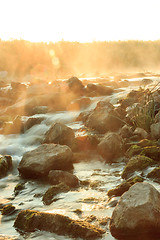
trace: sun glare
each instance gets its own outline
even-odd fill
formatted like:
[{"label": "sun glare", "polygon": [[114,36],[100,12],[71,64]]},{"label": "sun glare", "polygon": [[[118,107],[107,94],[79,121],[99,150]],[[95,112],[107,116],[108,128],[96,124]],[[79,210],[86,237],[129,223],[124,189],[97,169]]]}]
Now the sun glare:
[{"label": "sun glare", "polygon": [[[77,41],[82,42],[99,41],[126,40],[130,39],[139,40],[155,40],[160,38],[159,30],[157,32],[156,25],[160,19],[159,11],[160,7],[160,1],[156,0],[149,1],[143,0],[139,1],[139,0],[132,1],[124,0],[118,1],[120,0],[97,0],[93,1],[89,0],[85,1],[65,0],[36,0],[32,1],[18,0],[12,1],[6,0],[0,2],[1,11],[0,20],[1,24],[0,33],[0,38],[6,40],[11,38],[16,39],[22,39],[37,42],[43,41],[47,42],[51,41],[55,42],[63,39],[67,41]],[[52,63],[58,65],[58,59],[54,59]],[[4,21],[7,15],[8,19]]]}]

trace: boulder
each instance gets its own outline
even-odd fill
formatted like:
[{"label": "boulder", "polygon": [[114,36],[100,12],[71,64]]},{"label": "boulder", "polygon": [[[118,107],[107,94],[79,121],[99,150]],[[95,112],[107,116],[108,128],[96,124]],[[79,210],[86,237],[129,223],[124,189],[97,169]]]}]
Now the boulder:
[{"label": "boulder", "polygon": [[54,185],[56,185],[62,182],[66,184],[68,186],[72,188],[73,186],[73,188],[79,186],[79,179],[74,175],[66,171],[58,170],[51,170],[49,173],[48,178],[50,183]]},{"label": "boulder", "polygon": [[152,124],[150,128],[151,128],[151,135],[153,139],[159,139],[160,137],[160,122]]},{"label": "boulder", "polygon": [[135,135],[137,135],[142,139],[146,139],[148,136],[148,134],[144,129],[140,128],[136,128],[134,132]]},{"label": "boulder", "polygon": [[110,222],[110,230],[112,235],[117,239],[128,239],[131,237],[134,239],[154,239],[154,236],[157,235],[160,237],[160,194],[151,184],[147,183],[136,183],[125,193],[121,197],[116,207],[113,212]]},{"label": "boulder", "polygon": [[159,182],[160,180],[160,167],[157,167],[155,168],[150,172],[147,174],[147,177],[150,178],[154,179],[154,180]]},{"label": "boulder", "polygon": [[72,153],[71,149],[67,146],[63,146],[58,144],[42,144],[42,145],[35,149],[24,154],[20,163],[18,167],[19,172],[25,177],[27,177],[34,178],[47,176],[50,170],[68,170],[73,169],[72,157]]},{"label": "boulder", "polygon": [[133,136],[133,131],[131,127],[127,125],[124,125],[120,130],[120,135],[124,138],[128,138],[132,136]]},{"label": "boulder", "polygon": [[100,133],[105,133],[108,131],[117,131],[124,123],[122,122],[120,114],[117,112],[112,104],[106,101],[100,101],[97,105],[95,109],[91,112],[87,119],[86,124],[89,127],[99,132]]},{"label": "boulder", "polygon": [[0,155],[0,178],[2,178],[6,176],[9,170],[11,170],[12,166],[12,160],[11,156],[5,155],[7,156]]},{"label": "boulder", "polygon": [[104,231],[101,229],[84,221],[80,221],[69,218],[69,217],[58,214],[54,214],[50,213],[36,211],[30,210],[22,210],[18,215],[13,226],[18,230],[26,232],[33,232],[37,230],[50,232],[55,233],[59,235],[68,235],[74,238],[91,239],[97,239],[101,238]]},{"label": "boulder", "polygon": [[69,88],[74,94],[79,95],[83,95],[84,91],[84,86],[80,80],[76,77],[72,77],[68,79],[67,82]]},{"label": "boulder", "polygon": [[123,151],[123,139],[116,133],[115,133],[110,132],[106,134],[102,140],[98,145],[97,149],[99,154],[108,162],[114,162],[114,160],[122,155]]},{"label": "boulder", "polygon": [[42,117],[32,117],[28,119],[24,124],[24,131],[28,130],[29,129],[35,125],[39,124],[45,119]]},{"label": "boulder", "polygon": [[134,173],[136,171],[140,171],[154,164],[155,164],[154,160],[148,157],[142,155],[138,155],[133,157],[128,161],[128,162],[124,169],[122,173],[122,178],[126,179],[130,177],[130,175]]},{"label": "boulder", "polygon": [[153,159],[153,160],[158,161],[160,161],[160,147],[156,146],[146,146],[148,147],[144,147],[141,152],[141,154]]},{"label": "boulder", "polygon": [[57,144],[66,145],[70,147],[72,147],[73,144],[75,140],[75,135],[73,129],[72,129],[61,123],[57,123],[53,124],[47,132],[46,131],[44,143],[53,143]]},{"label": "boulder", "polygon": [[87,89],[86,89],[88,94],[92,96],[98,96],[111,95],[113,92],[114,91],[113,88],[104,86],[100,84],[95,84],[91,83],[87,85]]}]

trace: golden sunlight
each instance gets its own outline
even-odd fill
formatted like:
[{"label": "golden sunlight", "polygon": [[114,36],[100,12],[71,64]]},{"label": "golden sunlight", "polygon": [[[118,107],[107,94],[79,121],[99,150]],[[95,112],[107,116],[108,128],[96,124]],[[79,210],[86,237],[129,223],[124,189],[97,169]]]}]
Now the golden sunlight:
[{"label": "golden sunlight", "polygon": [[[160,39],[159,30],[158,32],[156,26],[160,19],[159,11],[160,7],[160,1],[156,0],[149,1],[141,0],[130,1],[126,0],[112,0],[114,1],[107,0],[93,1],[89,0],[85,1],[83,0],[79,1],[69,0],[68,1],[62,0],[57,0],[53,1],[49,0],[38,0],[30,1],[32,0],[25,1],[17,0],[13,1],[5,0],[6,1],[1,1],[0,6],[2,10],[0,18],[1,25],[0,32],[0,38],[6,40],[11,38],[16,39],[23,39],[35,42],[39,42],[43,41],[47,42],[51,41],[55,42],[61,40],[70,41],[89,42],[94,40],[97,41],[112,41],[133,39],[136,40],[153,40]],[[3,21],[6,19],[6,15],[9,16],[8,20]],[[57,58],[54,63],[58,64]]]}]

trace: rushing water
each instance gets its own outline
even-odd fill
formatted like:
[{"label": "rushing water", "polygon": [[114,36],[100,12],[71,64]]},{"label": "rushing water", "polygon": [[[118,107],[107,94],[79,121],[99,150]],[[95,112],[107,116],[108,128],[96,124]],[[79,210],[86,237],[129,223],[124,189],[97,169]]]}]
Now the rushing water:
[{"label": "rushing water", "polygon": [[[44,205],[42,201],[42,196],[50,185],[36,181],[30,180],[27,181],[20,178],[17,167],[24,153],[33,149],[40,145],[43,139],[45,133],[54,122],[60,122],[66,124],[74,129],[75,133],[83,126],[82,122],[76,122],[75,119],[79,115],[79,111],[70,112],[64,111],[65,112],[60,112],[36,115],[34,117],[38,116],[45,117],[41,124],[34,126],[23,134],[0,135],[0,154],[8,154],[12,156],[13,160],[13,170],[7,177],[0,179],[0,204],[12,203],[17,209],[31,209],[62,214],[70,217],[74,219],[84,219],[88,216],[94,215],[99,219],[110,217],[118,198],[113,198],[110,202],[107,196],[107,191],[117,185],[122,181],[120,175],[124,165],[123,163],[105,164],[103,160],[97,155],[95,153],[90,161],[85,160],[82,162],[74,164],[74,174],[82,181],[89,181],[90,185],[84,186],[66,193],[62,193],[58,195],[58,199],[49,206]],[[5,236],[11,236],[16,239],[43,239],[68,240],[72,238],[57,235],[52,233],[38,231],[21,236],[15,229],[13,226],[15,218],[15,214],[7,216],[0,215],[1,224],[0,225],[0,239],[5,239]],[[138,82],[142,79],[130,79],[131,83],[129,87],[120,89],[112,95],[105,97],[91,98],[92,102],[88,109],[91,109],[95,107],[98,101],[102,99],[109,99],[112,104],[116,105],[118,100],[120,99],[133,89],[138,88],[137,80]],[[22,190],[21,193],[14,197],[14,188],[20,181],[25,183],[25,189]],[[103,239],[113,240],[114,239],[109,232],[108,225],[102,227],[106,230],[106,234],[104,234]],[[158,80],[159,82],[159,78],[151,78],[154,80],[153,87]],[[151,183],[159,190],[160,190],[159,184]],[[81,214],[77,214],[76,209],[81,210]]]}]

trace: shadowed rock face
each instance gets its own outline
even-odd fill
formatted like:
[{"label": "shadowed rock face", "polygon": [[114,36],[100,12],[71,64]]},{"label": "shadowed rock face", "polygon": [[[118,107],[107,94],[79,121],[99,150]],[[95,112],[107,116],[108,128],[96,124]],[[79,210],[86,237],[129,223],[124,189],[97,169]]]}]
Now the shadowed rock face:
[{"label": "shadowed rock face", "polygon": [[110,229],[111,233],[115,238],[120,239],[128,237],[135,237],[136,240],[140,235],[142,240],[144,236],[152,236],[150,239],[156,235],[160,236],[160,193],[151,185],[147,183],[136,183],[125,193],[121,197],[116,207],[113,212],[110,223]]},{"label": "shadowed rock face", "polygon": [[25,153],[19,165],[18,169],[20,173],[21,174],[26,177],[36,178],[37,177],[42,177],[47,176],[50,170],[66,170],[73,169],[72,158],[72,152],[70,148],[68,146],[56,144],[44,144],[29,152]]},{"label": "shadowed rock face", "polygon": [[121,117],[112,104],[108,102],[104,101],[100,101],[97,105],[95,109],[90,113],[86,121],[86,125],[91,128],[99,132],[100,133],[105,133],[108,131],[117,131],[123,124],[121,118]]},{"label": "shadowed rock face", "polygon": [[68,235],[74,237],[79,237],[83,239],[97,239],[102,236],[104,232],[103,230],[83,221],[78,221],[71,219],[68,217],[61,215],[35,211],[28,210],[24,210],[19,213],[15,221],[14,226],[16,229],[27,232],[34,232],[35,230],[39,230],[51,232],[55,233],[59,235]]},{"label": "shadowed rock face", "polygon": [[122,155],[123,151],[123,140],[118,134],[109,132],[111,133],[107,133],[102,140],[98,145],[98,148],[97,148],[100,155],[108,162],[114,162],[114,160]]}]

